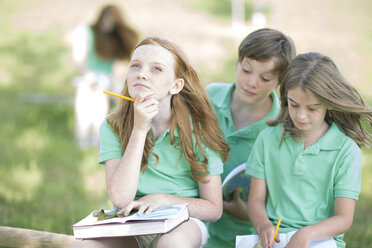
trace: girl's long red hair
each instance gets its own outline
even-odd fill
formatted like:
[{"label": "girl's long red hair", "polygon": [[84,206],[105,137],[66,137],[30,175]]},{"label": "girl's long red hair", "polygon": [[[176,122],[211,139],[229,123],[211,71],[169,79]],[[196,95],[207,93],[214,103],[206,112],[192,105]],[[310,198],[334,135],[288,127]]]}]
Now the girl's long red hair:
[{"label": "girl's long red hair", "polygon": [[[180,49],[173,43],[167,40],[151,37],[145,39],[136,46],[136,48],[145,45],[154,45],[163,47],[172,53],[175,59],[175,77],[184,79],[184,87],[181,92],[173,96],[171,100],[171,114],[170,127],[171,143],[179,147],[190,165],[192,176],[198,181],[202,183],[206,183],[204,176],[208,175],[208,158],[201,144],[203,144],[212,149],[218,151],[224,162],[228,159],[229,147],[225,141],[222,133],[218,126],[217,118],[213,111],[208,99],[206,92],[200,82],[196,72],[187,61]],[[122,150],[125,151],[133,126],[134,117],[133,104],[129,101],[120,99],[117,111],[108,117],[108,122],[118,136],[122,145]],[[158,156],[150,149],[155,145],[153,141],[148,134],[145,144],[141,167],[142,173],[146,170],[148,163],[148,155],[153,154],[158,160]],[[178,129],[180,138],[180,142],[176,144],[174,133]],[[127,84],[125,85],[121,95],[129,95]],[[197,149],[201,152],[203,156],[197,155]],[[195,138],[193,141],[193,133]]]}]

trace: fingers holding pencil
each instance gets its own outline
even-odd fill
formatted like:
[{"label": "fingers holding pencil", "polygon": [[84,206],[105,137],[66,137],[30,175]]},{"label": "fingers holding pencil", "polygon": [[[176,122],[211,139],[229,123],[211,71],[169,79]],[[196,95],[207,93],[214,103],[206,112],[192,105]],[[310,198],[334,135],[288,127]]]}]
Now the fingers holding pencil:
[{"label": "fingers holding pencil", "polygon": [[[280,217],[276,226],[273,239],[272,245],[269,247],[272,248],[276,239],[278,232],[279,228],[282,218],[283,217]],[[277,240],[279,241],[278,238]]]}]

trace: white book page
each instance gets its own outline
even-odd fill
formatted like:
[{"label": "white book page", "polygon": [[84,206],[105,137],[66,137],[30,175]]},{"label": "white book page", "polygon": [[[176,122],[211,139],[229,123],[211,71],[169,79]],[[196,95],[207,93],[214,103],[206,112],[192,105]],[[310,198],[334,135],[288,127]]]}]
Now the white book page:
[{"label": "white book page", "polygon": [[[147,214],[138,215],[136,214],[131,215],[127,217],[116,217],[99,221],[97,221],[97,217],[93,216],[92,212],[88,216],[77,223],[73,225],[73,227],[91,225],[96,225],[112,223],[124,223],[128,221],[135,220],[163,220],[169,218],[171,218],[181,211],[181,209],[186,207],[188,205],[186,204],[179,204],[181,205],[168,206],[161,208],[157,209],[157,210]],[[113,210],[105,210],[105,212],[108,212]]]},{"label": "white book page", "polygon": [[[236,236],[236,248],[253,248],[259,241],[259,237],[256,233],[255,235],[240,235]],[[309,248],[337,248],[336,241],[332,238],[330,239],[319,241],[315,241],[311,242]],[[274,243],[273,248],[285,248],[285,247],[289,242],[291,238],[295,233],[295,231],[284,234],[279,234],[280,243]]]}]

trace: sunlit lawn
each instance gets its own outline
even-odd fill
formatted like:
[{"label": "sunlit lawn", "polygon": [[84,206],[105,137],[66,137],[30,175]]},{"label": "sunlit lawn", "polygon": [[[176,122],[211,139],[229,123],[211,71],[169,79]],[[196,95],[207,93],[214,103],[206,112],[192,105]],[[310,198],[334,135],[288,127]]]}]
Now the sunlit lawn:
[{"label": "sunlit lawn", "polygon": [[[72,234],[71,225],[95,208],[112,207],[105,192],[104,168],[97,165],[98,149],[81,152],[74,141],[74,120],[72,102],[74,91],[71,80],[75,72],[69,61],[69,49],[62,45],[60,34],[52,31],[34,34],[26,31],[14,30],[9,23],[10,14],[22,8],[20,3],[11,5],[0,1],[0,31],[8,35],[0,35],[0,114],[1,118],[0,131],[0,225],[27,228],[61,233]],[[371,150],[363,150],[362,192],[356,208],[354,224],[345,237],[349,247],[369,247],[372,241],[372,183],[369,179],[372,175],[372,157]],[[233,80],[235,58],[232,54],[225,62],[219,73],[200,71],[204,82]],[[40,93],[62,100],[46,104],[34,102],[28,97],[35,93]],[[366,41],[372,42],[372,36],[365,35]],[[371,100],[372,95],[367,95]]]},{"label": "sunlit lawn", "polygon": [[[104,177],[104,168],[97,165],[97,150],[93,149],[85,152],[79,151],[74,140],[74,121],[72,103],[74,89],[71,83],[71,79],[75,72],[69,62],[69,50],[62,45],[60,34],[56,32],[33,33],[25,31],[17,31],[9,25],[10,13],[24,7],[20,2],[7,1],[0,3],[1,28],[0,43],[0,114],[1,118],[0,135],[0,225],[27,228],[72,234],[71,225],[86,214],[92,209],[111,206],[106,197]],[[51,103],[37,103],[33,97],[36,93],[51,99]]]}]

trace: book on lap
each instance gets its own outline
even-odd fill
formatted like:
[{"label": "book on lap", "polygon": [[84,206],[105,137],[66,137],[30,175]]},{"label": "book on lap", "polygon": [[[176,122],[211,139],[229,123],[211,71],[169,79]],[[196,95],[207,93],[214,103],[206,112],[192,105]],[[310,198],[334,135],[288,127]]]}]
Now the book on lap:
[{"label": "book on lap", "polygon": [[226,201],[231,201],[233,198],[234,190],[239,187],[240,195],[241,199],[246,202],[248,199],[249,190],[250,186],[251,176],[245,173],[245,171],[246,163],[244,163],[238,166],[229,173],[223,181],[222,185],[223,199]]},{"label": "book on lap", "polygon": [[[97,210],[94,211],[86,217],[78,222],[72,225],[74,237],[78,239],[109,237],[130,236],[145,235],[166,233],[172,230],[184,222],[189,219],[188,204],[183,204],[173,205],[160,208],[148,214],[138,215],[135,213],[125,217],[116,217],[100,220],[98,220],[97,214]],[[105,214],[116,212],[116,210],[103,210]]]},{"label": "book on lap", "polygon": [[[252,235],[246,235],[236,236],[236,248],[261,248],[262,246],[258,244],[259,242],[259,237],[256,233]],[[314,241],[310,243],[309,248],[337,248],[336,241],[332,238],[330,239],[319,241]],[[274,243],[273,248],[284,248],[289,242],[291,238],[295,233],[295,231],[292,232],[279,234],[280,243]]]}]

